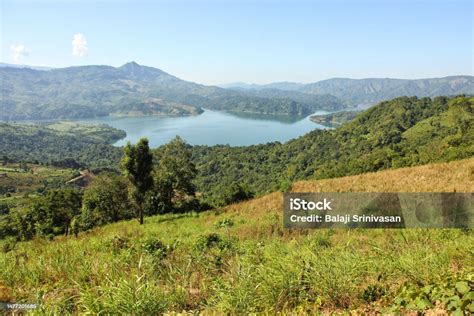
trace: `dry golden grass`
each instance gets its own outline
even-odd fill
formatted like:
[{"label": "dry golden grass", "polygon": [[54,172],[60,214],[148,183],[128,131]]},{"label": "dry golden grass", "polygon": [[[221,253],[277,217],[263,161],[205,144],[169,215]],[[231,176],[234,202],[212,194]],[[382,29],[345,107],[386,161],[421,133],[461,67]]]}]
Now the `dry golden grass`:
[{"label": "dry golden grass", "polygon": [[297,192],[474,192],[474,158],[473,158],[446,163],[432,164],[416,167],[404,168],[377,172],[339,178],[315,181],[304,181],[296,182],[292,187],[292,191]]},{"label": "dry golden grass", "polygon": [[[346,177],[313,181],[301,181],[297,182],[292,185],[292,192],[474,192],[474,158],[469,158],[464,160],[435,164],[369,173]],[[283,207],[283,202],[282,193],[276,192],[248,201],[232,205],[226,208],[227,212],[241,214],[245,213],[247,217],[256,219],[261,217],[263,212],[278,215]]]}]

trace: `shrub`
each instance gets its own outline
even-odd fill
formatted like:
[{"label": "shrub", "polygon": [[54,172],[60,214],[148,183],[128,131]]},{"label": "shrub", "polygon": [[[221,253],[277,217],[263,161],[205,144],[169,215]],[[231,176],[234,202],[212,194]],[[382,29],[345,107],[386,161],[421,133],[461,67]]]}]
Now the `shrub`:
[{"label": "shrub", "polygon": [[169,246],[164,244],[161,240],[154,238],[150,238],[146,240],[145,240],[143,244],[142,245],[143,250],[147,253],[160,260],[164,259],[167,256],[171,249]]},{"label": "shrub", "polygon": [[230,218],[226,218],[221,220],[217,222],[216,222],[214,226],[217,228],[225,228],[234,226],[234,221]]},{"label": "shrub", "polygon": [[231,239],[221,237],[221,235],[217,233],[210,233],[208,234],[202,235],[197,239],[196,244],[196,248],[202,251],[206,250],[207,249],[216,248],[222,250],[231,249],[233,244]]},{"label": "shrub", "polygon": [[250,199],[254,197],[254,192],[247,187],[237,183],[234,183],[228,186],[224,186],[224,188],[218,199],[218,205],[226,205],[236,203]]},{"label": "shrub", "polygon": [[405,285],[401,290],[394,302],[395,302],[390,311],[397,312],[404,309],[409,310],[424,310],[435,307],[438,303],[448,311],[458,315],[474,313],[474,274],[469,274],[462,277],[449,277],[443,282],[436,284],[431,284],[421,287],[410,284]]},{"label": "shrub", "polygon": [[113,252],[116,253],[120,251],[121,250],[126,249],[130,247],[130,240],[128,237],[120,236],[116,236],[112,238],[109,244],[112,249]]}]

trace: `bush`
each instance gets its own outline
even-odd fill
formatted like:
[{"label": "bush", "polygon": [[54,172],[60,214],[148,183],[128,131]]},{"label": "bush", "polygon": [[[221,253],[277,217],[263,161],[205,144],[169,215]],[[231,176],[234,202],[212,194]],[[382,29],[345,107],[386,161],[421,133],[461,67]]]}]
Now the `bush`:
[{"label": "bush", "polygon": [[81,219],[82,226],[85,230],[108,223],[114,222],[125,219],[129,219],[133,217],[128,196],[128,186],[126,180],[119,176],[112,174],[104,174],[95,178],[90,185],[86,188],[82,202]]},{"label": "bush", "polygon": [[216,223],[215,222],[215,227],[218,228],[225,228],[234,226],[234,221],[230,218],[226,218],[221,220]]},{"label": "bush", "polygon": [[197,239],[196,244],[196,248],[202,251],[206,250],[207,249],[216,248],[222,250],[231,249],[233,244],[231,239],[221,237],[221,235],[217,233],[210,233],[208,234],[202,235]]},{"label": "bush", "polygon": [[237,183],[234,183],[230,185],[223,185],[222,192],[219,197],[217,201],[217,206],[222,206],[240,202],[253,198],[255,196],[254,192],[247,187]]},{"label": "bush", "polygon": [[155,258],[161,260],[167,257],[168,253],[170,252],[171,248],[163,243],[161,240],[154,238],[148,238],[142,245],[142,249],[147,253],[151,255]]},{"label": "bush", "polygon": [[115,236],[110,240],[109,244],[112,249],[112,250],[115,254],[124,249],[128,249],[130,246],[130,240],[128,237],[120,236]]},{"label": "bush", "polygon": [[469,274],[462,277],[449,277],[445,281],[438,284],[431,284],[421,287],[410,285],[404,286],[395,300],[395,304],[391,307],[391,312],[397,312],[404,309],[409,310],[424,310],[435,307],[439,303],[448,311],[460,315],[464,314],[474,313],[474,274]]}]

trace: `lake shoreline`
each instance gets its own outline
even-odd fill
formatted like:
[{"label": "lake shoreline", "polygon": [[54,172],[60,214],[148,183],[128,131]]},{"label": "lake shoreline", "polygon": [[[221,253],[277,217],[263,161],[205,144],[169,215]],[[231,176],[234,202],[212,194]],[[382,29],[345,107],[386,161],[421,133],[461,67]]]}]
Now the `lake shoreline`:
[{"label": "lake shoreline", "polygon": [[[203,108],[204,112],[199,115],[183,116],[112,116],[90,119],[72,120],[79,123],[90,124],[106,124],[117,129],[125,131],[127,136],[112,145],[119,147],[124,145],[129,141],[135,143],[140,137],[148,137],[151,147],[158,147],[166,143],[176,136],[180,136],[191,145],[217,145],[246,146],[262,144],[270,142],[285,142],[303,135],[315,129],[329,129],[330,127],[314,123],[309,119],[310,115],[303,117],[280,116],[243,113],[233,113],[211,110]],[[324,114],[328,112],[321,111],[313,114]]]}]

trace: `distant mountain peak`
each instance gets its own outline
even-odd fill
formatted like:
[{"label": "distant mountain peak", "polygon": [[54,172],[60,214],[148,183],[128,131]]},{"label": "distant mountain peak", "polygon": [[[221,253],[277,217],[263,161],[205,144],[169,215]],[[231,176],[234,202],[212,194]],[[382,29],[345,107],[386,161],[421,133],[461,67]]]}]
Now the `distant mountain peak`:
[{"label": "distant mountain peak", "polygon": [[133,61],[129,61],[131,62],[128,62],[121,66],[120,68],[135,67],[140,67],[140,66],[137,62]]},{"label": "distant mountain peak", "polygon": [[119,67],[120,70],[130,76],[135,77],[139,77],[143,79],[146,78],[150,79],[155,77],[164,75],[168,75],[168,74],[160,69],[152,67],[141,65],[134,61],[131,61]]},{"label": "distant mountain peak", "polygon": [[119,67],[119,69],[128,70],[132,70],[139,69],[144,66],[139,65],[138,63],[134,61],[130,61]]}]

